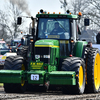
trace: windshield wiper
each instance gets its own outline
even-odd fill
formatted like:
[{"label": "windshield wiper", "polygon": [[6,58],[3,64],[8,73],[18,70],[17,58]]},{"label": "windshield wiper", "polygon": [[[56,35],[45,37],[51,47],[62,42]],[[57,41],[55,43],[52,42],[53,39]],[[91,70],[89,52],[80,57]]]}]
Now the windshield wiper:
[{"label": "windshield wiper", "polygon": [[64,29],[67,33],[67,30],[58,22],[56,18],[54,18],[59,24],[63,30]]}]

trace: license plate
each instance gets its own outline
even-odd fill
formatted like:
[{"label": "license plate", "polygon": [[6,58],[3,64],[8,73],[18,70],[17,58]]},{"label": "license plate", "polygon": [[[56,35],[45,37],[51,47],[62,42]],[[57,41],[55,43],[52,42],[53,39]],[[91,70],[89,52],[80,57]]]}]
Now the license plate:
[{"label": "license plate", "polygon": [[31,74],[31,80],[37,80],[35,81],[39,80],[39,75],[37,74]]}]

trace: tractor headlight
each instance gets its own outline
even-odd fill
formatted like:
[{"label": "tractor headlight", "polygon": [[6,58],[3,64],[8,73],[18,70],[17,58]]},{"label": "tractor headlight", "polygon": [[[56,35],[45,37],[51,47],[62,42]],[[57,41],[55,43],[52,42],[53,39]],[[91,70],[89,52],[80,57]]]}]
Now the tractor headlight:
[{"label": "tractor headlight", "polygon": [[50,55],[43,55],[43,58],[50,58]]},{"label": "tractor headlight", "polygon": [[43,55],[43,58],[46,58],[46,55]]},{"label": "tractor headlight", "polygon": [[40,55],[35,55],[35,58],[38,59],[40,58]]}]

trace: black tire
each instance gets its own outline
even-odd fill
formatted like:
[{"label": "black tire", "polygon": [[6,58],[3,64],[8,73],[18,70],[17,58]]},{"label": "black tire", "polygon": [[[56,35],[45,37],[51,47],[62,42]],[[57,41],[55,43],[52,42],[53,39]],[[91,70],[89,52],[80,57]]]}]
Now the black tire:
[{"label": "black tire", "polygon": [[18,49],[17,54],[17,55],[21,55],[22,57],[27,58],[28,46],[23,46],[22,49]]},{"label": "black tire", "polygon": [[99,92],[100,82],[100,57],[99,50],[94,48],[91,48],[88,53],[87,56],[87,60],[86,73],[87,73],[86,76],[87,77],[86,81],[87,79],[86,84],[86,90],[85,91],[90,93],[94,93]]},{"label": "black tire", "polygon": [[[7,57],[5,61],[4,68],[6,70],[25,70],[25,67],[24,69],[22,65],[23,63],[23,57],[19,56],[11,56]],[[21,93],[25,92],[26,88],[26,84],[25,81],[21,80],[24,82],[20,84],[10,83],[4,83],[4,89],[6,93]]]},{"label": "black tire", "polygon": [[85,63],[83,59],[78,57],[69,57],[66,59],[65,60],[62,64],[62,70],[65,71],[75,71],[76,75],[75,79],[76,77],[76,85],[67,85],[62,87],[62,89],[63,93],[76,94],[83,94],[85,89]]}]

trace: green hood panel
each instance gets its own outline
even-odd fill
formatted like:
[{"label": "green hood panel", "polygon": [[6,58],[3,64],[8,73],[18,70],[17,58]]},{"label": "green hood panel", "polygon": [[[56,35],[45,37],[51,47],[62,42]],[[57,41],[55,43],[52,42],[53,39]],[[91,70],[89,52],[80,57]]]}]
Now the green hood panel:
[{"label": "green hood panel", "polygon": [[39,40],[35,42],[35,47],[39,46],[40,47],[44,46],[43,47],[45,46],[48,47],[58,47],[59,49],[59,41],[58,40],[48,39],[42,39],[44,40]]}]

